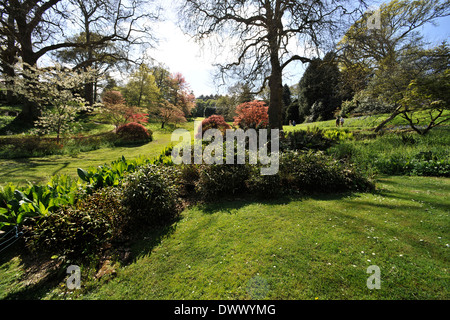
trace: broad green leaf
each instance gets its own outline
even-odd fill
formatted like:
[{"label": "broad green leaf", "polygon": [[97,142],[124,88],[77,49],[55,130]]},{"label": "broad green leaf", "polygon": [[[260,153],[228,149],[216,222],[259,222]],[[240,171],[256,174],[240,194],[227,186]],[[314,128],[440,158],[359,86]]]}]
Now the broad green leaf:
[{"label": "broad green leaf", "polygon": [[83,169],[79,168],[77,170],[78,175],[83,181],[90,182],[89,175],[87,171]]}]

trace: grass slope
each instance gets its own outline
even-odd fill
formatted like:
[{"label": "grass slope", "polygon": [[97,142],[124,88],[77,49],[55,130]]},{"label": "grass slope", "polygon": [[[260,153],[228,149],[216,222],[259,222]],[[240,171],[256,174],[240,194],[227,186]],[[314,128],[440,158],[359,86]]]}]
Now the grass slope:
[{"label": "grass slope", "polygon": [[[98,281],[86,275],[82,278],[84,289],[75,294],[65,294],[65,290],[55,289],[45,295],[46,299],[74,298],[89,299],[330,299],[450,299],[449,253],[450,199],[450,179],[415,177],[384,177],[378,181],[379,191],[373,194],[340,195],[285,199],[272,202],[226,201],[186,210],[182,219],[164,235],[148,235],[132,249],[136,258],[129,266],[116,266],[117,277]],[[377,265],[381,270],[381,290],[369,290],[365,284],[368,278],[367,267]]]},{"label": "grass slope", "polygon": [[[151,124],[151,128],[153,132],[153,141],[149,143],[139,146],[109,147],[87,152],[81,152],[74,155],[56,155],[43,157],[14,159],[0,159],[0,165],[2,169],[0,172],[0,186],[10,182],[17,184],[26,184],[29,182],[37,184],[45,183],[53,176],[59,174],[66,174],[70,176],[77,177],[77,168],[82,168],[86,169],[92,166],[97,166],[110,163],[124,156],[128,159],[133,159],[141,156],[152,158],[158,156],[165,147],[171,143],[171,137],[173,126],[162,131],[159,124]],[[193,121],[180,126],[183,128],[193,131]]]}]

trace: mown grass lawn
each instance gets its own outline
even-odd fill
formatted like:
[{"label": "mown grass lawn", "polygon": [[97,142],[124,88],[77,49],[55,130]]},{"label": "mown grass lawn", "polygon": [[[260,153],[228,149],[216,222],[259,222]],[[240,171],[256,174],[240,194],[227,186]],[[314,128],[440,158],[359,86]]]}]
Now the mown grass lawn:
[{"label": "mown grass lawn", "polygon": [[[342,127],[336,128],[335,120],[321,121],[310,123],[302,123],[295,126],[284,126],[283,130],[287,132],[315,127],[322,129],[357,130],[372,130],[382,122],[389,117],[389,114],[376,114],[374,115],[369,115],[345,118],[344,126]],[[399,115],[386,125],[385,129],[409,128],[410,126],[409,122],[400,116]],[[429,124],[429,114],[426,112],[419,112],[415,114],[416,120],[419,120],[419,125],[426,126]],[[449,111],[444,111],[442,119],[450,113]],[[443,125],[450,125],[449,120]]]},{"label": "mown grass lawn", "polygon": [[[383,177],[378,180],[378,191],[373,194],[360,194],[286,198],[270,202],[245,200],[221,201],[214,204],[193,207],[185,211],[181,220],[163,235],[149,233],[133,247],[134,261],[126,266],[116,266],[117,276],[96,281],[87,269],[82,277],[83,288],[74,294],[67,293],[64,284],[40,297],[47,299],[76,298],[85,299],[324,299],[450,299],[450,197],[450,179],[421,177]],[[369,290],[367,286],[367,267],[377,265],[381,271],[381,289]],[[17,281],[10,277],[9,282]]]},{"label": "mown grass lawn", "polygon": [[[138,146],[134,145],[119,147],[109,147],[87,152],[81,152],[74,155],[55,155],[42,157],[38,157],[15,159],[0,159],[0,186],[10,182],[15,184],[24,185],[30,182],[36,184],[42,184],[47,182],[53,175],[64,174],[77,178],[77,168],[81,168],[85,169],[101,165],[108,164],[124,156],[128,159],[143,157],[153,158],[159,155],[164,148],[171,144],[171,138],[173,127],[160,129],[160,123],[155,123],[148,126],[153,130],[153,141],[143,145]],[[187,122],[180,127],[193,131],[193,122]],[[93,129],[91,133],[99,133]]]}]

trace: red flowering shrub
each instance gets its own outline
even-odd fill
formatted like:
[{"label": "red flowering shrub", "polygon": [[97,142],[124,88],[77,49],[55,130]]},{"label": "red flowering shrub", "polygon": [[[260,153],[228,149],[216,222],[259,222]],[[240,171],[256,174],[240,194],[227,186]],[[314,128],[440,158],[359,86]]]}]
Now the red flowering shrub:
[{"label": "red flowering shrub", "polygon": [[151,140],[152,138],[152,132],[148,130],[143,126],[140,124],[133,122],[122,125],[118,128],[116,132],[123,140],[132,141],[144,141]]},{"label": "red flowering shrub", "polygon": [[237,115],[234,119],[234,125],[240,128],[245,129],[254,128],[252,129],[261,128],[267,128],[269,123],[268,108],[264,102],[259,101],[255,101],[244,103],[237,106],[236,111]]},{"label": "red flowering shrub", "polygon": [[[231,127],[225,120],[223,116],[217,115],[213,115],[208,118],[207,118],[202,121],[201,134],[203,135],[207,130],[212,129],[216,129],[220,130],[224,135],[227,129],[231,129]],[[197,136],[200,134],[200,127],[199,129],[199,133],[198,131]]]}]

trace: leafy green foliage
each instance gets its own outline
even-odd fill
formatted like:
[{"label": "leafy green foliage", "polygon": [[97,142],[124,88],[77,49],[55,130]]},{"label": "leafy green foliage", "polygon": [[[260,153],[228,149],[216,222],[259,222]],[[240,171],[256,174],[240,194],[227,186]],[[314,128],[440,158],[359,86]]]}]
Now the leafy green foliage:
[{"label": "leafy green foliage", "polygon": [[22,225],[26,218],[33,218],[45,216],[66,205],[74,205],[78,191],[78,185],[74,180],[67,176],[54,176],[50,182],[44,186],[30,185],[24,188],[17,188],[14,184],[9,184],[0,189],[0,229],[6,228],[17,225]]},{"label": "leafy green foliage", "polygon": [[337,64],[334,60],[334,53],[328,53],[323,60],[319,59],[314,59],[308,66],[302,78],[299,83],[299,120],[302,121],[312,122],[320,120],[330,120],[333,116],[333,112],[340,107],[341,103],[338,90],[340,76],[340,72]]},{"label": "leafy green foliage", "polygon": [[282,150],[325,150],[337,143],[344,140],[353,138],[353,134],[345,131],[339,130],[325,130],[315,127],[312,128],[308,127],[307,130],[291,131],[286,133],[285,137],[281,141],[281,146]]},{"label": "leafy green foliage", "polygon": [[75,71],[65,68],[58,64],[50,68],[40,69],[25,63],[22,64],[18,63],[15,67],[17,76],[10,79],[13,84],[13,92],[18,95],[23,95],[27,100],[39,105],[41,114],[35,124],[37,133],[44,134],[56,133],[57,143],[59,143],[60,136],[73,130],[78,112],[87,110],[85,104],[85,100],[76,93],[83,87],[83,84],[93,80],[94,76],[94,72],[88,68],[86,71],[80,72],[80,70]]},{"label": "leafy green foliage", "polygon": [[139,168],[134,172],[126,176],[123,187],[123,200],[122,202],[133,225],[138,226],[160,226],[172,221],[178,216],[179,178],[179,171],[176,167],[170,166],[166,166],[147,165]]},{"label": "leafy green foliage", "polygon": [[287,190],[294,188],[303,193],[335,193],[351,191],[361,191],[366,192],[374,189],[374,185],[356,169],[353,165],[338,161],[320,152],[310,152],[287,151],[282,154],[280,158],[280,173],[282,185]]},{"label": "leafy green foliage", "polygon": [[245,182],[249,175],[249,170],[247,165],[218,165],[214,164],[212,165],[201,165],[199,172],[200,174],[198,183],[196,189],[199,195],[203,198],[209,200],[219,197],[223,197],[234,196],[244,191],[245,191]]},{"label": "leafy green foliage", "polygon": [[0,157],[5,158],[19,158],[35,156],[52,155],[61,153],[63,146],[62,144],[58,143],[53,139],[45,139],[33,136],[24,136],[26,137],[14,138],[0,138],[0,145],[1,149],[0,153]]},{"label": "leafy green foliage", "polygon": [[394,157],[375,161],[375,166],[379,172],[386,174],[393,175],[403,175],[426,176],[446,177],[450,177],[450,160],[429,160],[411,159],[411,160]]},{"label": "leafy green foliage", "polygon": [[256,195],[258,197],[265,199],[273,199],[282,194],[281,179],[279,173],[274,175],[261,175],[259,166],[252,166],[250,169],[250,174],[246,182],[246,186],[250,194]]},{"label": "leafy green foliage", "polygon": [[333,146],[326,152],[337,159],[344,159],[356,164],[360,168],[368,173],[376,173],[394,175],[430,176],[445,177],[450,176],[450,161],[448,149],[449,140],[447,132],[447,129],[432,131],[426,136],[415,134],[399,134],[395,133],[382,135],[375,138],[363,138],[356,140],[346,140]]},{"label": "leafy green foliage", "polygon": [[85,197],[75,205],[62,207],[62,208],[50,215],[45,216],[38,220],[36,224],[30,228],[31,234],[26,241],[28,248],[34,251],[45,252],[56,255],[64,256],[69,259],[75,256],[79,258],[86,254],[90,254],[99,249],[102,245],[119,237],[126,222],[126,218],[120,205],[121,191],[117,188],[107,188]]},{"label": "leafy green foliage", "polygon": [[86,169],[79,168],[77,171],[80,179],[77,181],[66,175],[54,176],[46,186],[32,185],[20,188],[12,184],[8,184],[0,189],[0,230],[7,227],[17,225],[21,225],[26,217],[33,217],[33,218],[45,216],[58,210],[63,206],[70,205],[74,205],[78,196],[84,193],[91,194],[100,189],[107,187],[116,187],[120,185],[126,173],[135,171],[139,167],[152,162],[148,159],[144,158],[139,158],[132,160],[127,160],[123,156],[122,158],[109,164]]}]

